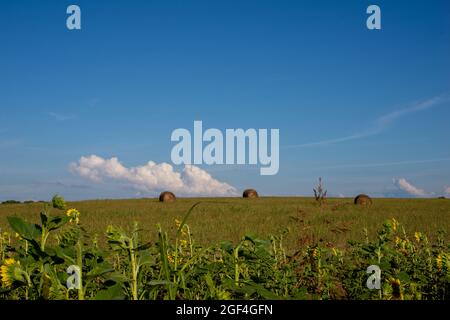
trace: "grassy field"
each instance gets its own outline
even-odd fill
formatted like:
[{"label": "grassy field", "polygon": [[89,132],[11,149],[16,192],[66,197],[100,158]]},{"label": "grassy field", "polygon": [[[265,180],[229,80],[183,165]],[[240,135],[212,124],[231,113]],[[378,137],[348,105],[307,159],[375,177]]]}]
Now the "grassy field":
[{"label": "grassy field", "polygon": [[[412,235],[417,230],[434,237],[439,230],[450,231],[450,199],[374,199],[373,204],[367,207],[354,205],[351,199],[329,199],[321,206],[312,198],[286,197],[266,197],[257,199],[224,198],[180,199],[173,203],[161,203],[156,199],[104,200],[69,202],[68,207],[78,209],[81,213],[81,224],[89,233],[97,235],[100,243],[105,243],[104,233],[109,224],[119,226],[125,230],[130,230],[134,221],[139,222],[140,227],[146,230],[143,234],[147,240],[155,241],[157,236],[156,227],[158,223],[173,236],[175,232],[174,218],[181,218],[194,203],[202,201],[190,217],[188,223],[198,244],[203,245],[215,244],[221,240],[228,240],[236,242],[245,234],[253,234],[259,236],[278,235],[288,230],[284,238],[284,244],[289,251],[295,250],[299,245],[315,243],[332,244],[342,248],[349,239],[358,240],[365,238],[364,229],[368,232],[369,238],[374,238],[377,231],[386,219],[395,218],[403,224],[408,235]],[[42,203],[22,204],[0,205],[0,229],[10,231],[6,218],[14,214],[32,222],[38,222],[39,214],[43,207]]]},{"label": "grassy field", "polygon": [[[351,199],[329,199],[321,205],[312,198],[206,199],[180,199],[172,203],[161,203],[155,199],[85,201],[68,203],[65,211],[63,198],[54,197],[51,205],[40,215],[44,203],[20,204],[4,204],[0,206],[0,299],[159,299],[186,299],[190,300],[223,299],[427,299],[450,300],[450,248],[448,231],[450,226],[450,201],[446,199],[374,199],[371,206],[354,205]],[[367,287],[367,267],[374,265],[383,271],[379,287],[375,291]],[[198,203],[186,221],[182,219],[193,205]],[[78,280],[74,282],[72,270],[78,270]],[[75,292],[71,286],[78,282]]]}]

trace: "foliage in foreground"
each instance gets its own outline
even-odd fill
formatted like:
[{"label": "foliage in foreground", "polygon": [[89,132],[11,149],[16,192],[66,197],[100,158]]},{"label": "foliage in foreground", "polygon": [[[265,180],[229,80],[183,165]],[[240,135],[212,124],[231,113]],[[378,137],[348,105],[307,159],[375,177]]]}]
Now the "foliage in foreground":
[{"label": "foliage in foreground", "polygon": [[[141,243],[141,233],[149,231],[140,229],[136,222],[130,233],[110,225],[106,231],[108,246],[105,250],[98,246],[96,237],[92,237],[83,227],[79,211],[72,209],[65,211],[65,202],[60,196],[52,199],[52,208],[47,204],[40,216],[40,224],[29,223],[17,217],[8,217],[9,225],[17,233],[13,237],[5,232],[0,234],[0,299],[250,299],[450,299],[450,244],[444,242],[445,236],[441,232],[432,244],[426,235],[417,231],[411,240],[401,225],[394,219],[385,222],[374,241],[350,242],[345,249],[314,244],[304,245],[293,255],[287,255],[283,245],[283,235],[273,236],[263,239],[248,235],[235,244],[225,241],[215,246],[201,247],[196,244],[186,222],[197,204],[192,207],[182,220],[175,220],[177,234],[171,238],[161,227],[157,227],[158,237],[157,243]],[[369,290],[365,284],[369,276],[366,272],[369,265],[378,265],[381,269],[381,290]],[[51,210],[57,210],[59,214],[50,215]],[[48,243],[50,234],[55,241]]]}]

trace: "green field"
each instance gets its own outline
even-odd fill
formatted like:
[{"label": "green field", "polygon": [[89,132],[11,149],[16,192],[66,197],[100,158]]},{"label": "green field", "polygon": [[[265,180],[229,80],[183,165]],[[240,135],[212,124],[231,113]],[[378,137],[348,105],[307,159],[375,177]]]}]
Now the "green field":
[{"label": "green field", "polygon": [[[374,199],[370,206],[354,205],[351,199],[329,199],[321,203],[311,198],[299,198],[217,199],[178,199],[172,203],[162,203],[154,199],[122,200],[102,200],[65,203],[61,197],[54,197],[44,210],[44,203],[18,204],[1,204],[0,212],[0,299],[134,299],[189,299],[389,299],[436,300],[450,299],[450,245],[448,232],[450,225],[450,202],[446,199]],[[369,266],[379,268],[381,276],[378,288],[369,288],[367,270]],[[80,285],[74,289],[70,287],[73,280]],[[73,273],[76,268],[79,275],[76,281]]]},{"label": "green field", "polygon": [[[351,198],[328,199],[322,207],[312,198],[288,197],[264,197],[256,199],[224,198],[181,198],[172,203],[161,203],[156,199],[104,200],[69,202],[67,208],[77,208],[81,213],[81,224],[92,234],[97,234],[102,244],[106,227],[111,224],[130,231],[134,221],[138,222],[141,228],[147,230],[143,234],[145,239],[155,241],[157,236],[156,225],[160,223],[163,229],[175,232],[174,219],[183,217],[190,207],[197,202],[203,202],[194,211],[190,217],[188,223],[198,244],[203,245],[211,245],[223,240],[237,241],[247,234],[252,234],[262,237],[277,235],[289,230],[285,237],[284,244],[289,251],[295,250],[299,245],[317,243],[331,243],[336,246],[345,246],[348,239],[359,240],[364,239],[364,227],[368,232],[369,238],[373,238],[385,220],[395,218],[403,224],[407,233],[411,235],[416,231],[420,231],[432,238],[439,230],[450,231],[450,199],[374,199],[371,206],[355,206]],[[25,204],[0,205],[0,229],[9,230],[6,216],[16,215],[32,222],[38,222],[39,214],[43,207],[42,203]]]}]

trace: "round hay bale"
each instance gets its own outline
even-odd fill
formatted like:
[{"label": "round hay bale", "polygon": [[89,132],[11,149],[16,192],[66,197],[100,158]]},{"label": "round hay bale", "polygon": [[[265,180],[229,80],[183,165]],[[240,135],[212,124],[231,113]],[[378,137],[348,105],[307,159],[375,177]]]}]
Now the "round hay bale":
[{"label": "round hay bale", "polygon": [[253,189],[246,189],[243,193],[243,198],[257,198],[259,197],[257,191]]},{"label": "round hay bale", "polygon": [[372,204],[372,200],[371,199],[368,195],[364,194],[360,194],[356,196],[354,200],[354,204],[361,205],[368,205]]},{"label": "round hay bale", "polygon": [[165,191],[160,194],[159,199],[160,202],[172,202],[176,200],[176,198],[175,194],[169,191]]}]

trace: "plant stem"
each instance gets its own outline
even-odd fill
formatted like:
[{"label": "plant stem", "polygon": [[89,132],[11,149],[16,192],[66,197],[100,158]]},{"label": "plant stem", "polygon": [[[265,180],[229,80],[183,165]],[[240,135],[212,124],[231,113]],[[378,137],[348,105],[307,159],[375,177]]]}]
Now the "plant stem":
[{"label": "plant stem", "polygon": [[133,300],[138,300],[138,286],[137,282],[138,268],[139,268],[136,262],[136,256],[132,248],[129,249],[130,261],[131,261],[132,281],[131,287],[132,291],[132,296]]},{"label": "plant stem", "polygon": [[237,287],[239,284],[239,279],[240,275],[239,268],[239,250],[241,246],[242,242],[238,244],[234,250],[233,254],[235,263],[235,283]]},{"label": "plant stem", "polygon": [[79,240],[77,243],[77,264],[79,268],[80,273],[79,274],[79,279],[78,298],[80,300],[84,300],[84,291],[83,284],[82,269],[83,265],[82,256],[82,246]]}]

